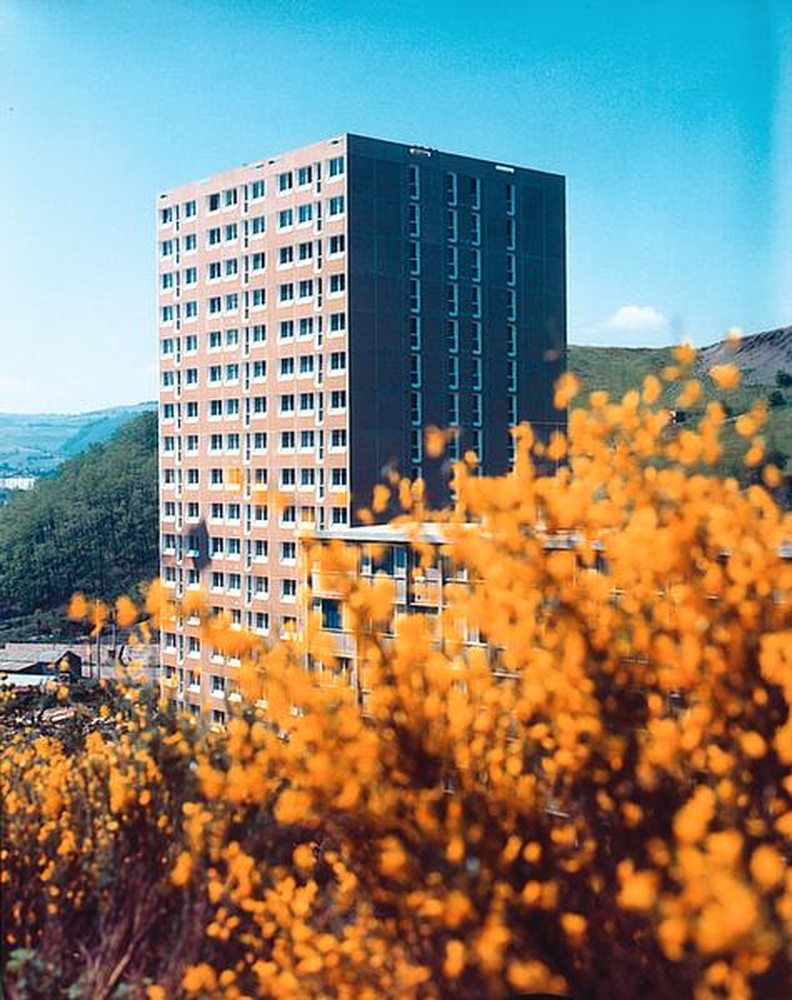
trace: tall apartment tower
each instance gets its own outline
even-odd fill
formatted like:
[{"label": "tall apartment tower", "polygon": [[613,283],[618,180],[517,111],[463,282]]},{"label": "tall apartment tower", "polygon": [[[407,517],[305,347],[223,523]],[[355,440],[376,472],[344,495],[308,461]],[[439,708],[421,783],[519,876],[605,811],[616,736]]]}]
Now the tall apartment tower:
[{"label": "tall apartment tower", "polygon": [[[162,577],[177,596],[199,588],[237,624],[274,637],[297,625],[297,534],[301,528],[347,527],[389,467],[425,479],[430,499],[439,504],[446,498],[447,464],[423,453],[423,427],[458,427],[450,457],[474,449],[485,473],[505,472],[512,456],[509,427],[525,419],[546,430],[560,421],[552,406],[553,383],[563,369],[566,344],[564,177],[412,146],[347,134],[171,190],[158,199]],[[179,702],[223,722],[225,697],[233,691],[235,663],[202,645],[199,626],[187,619],[162,636],[162,665]]]}]

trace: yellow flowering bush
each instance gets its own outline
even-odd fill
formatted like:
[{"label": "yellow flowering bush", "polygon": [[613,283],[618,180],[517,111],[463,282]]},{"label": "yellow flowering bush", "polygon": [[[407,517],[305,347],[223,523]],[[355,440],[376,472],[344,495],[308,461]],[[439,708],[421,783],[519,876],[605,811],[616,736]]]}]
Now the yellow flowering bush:
[{"label": "yellow flowering bush", "polygon": [[[154,692],[104,688],[101,705],[71,739],[22,730],[2,746],[4,986],[10,996],[162,997],[499,997],[541,991],[580,997],[782,997],[792,989],[792,774],[792,561],[783,559],[792,521],[773,501],[774,476],[745,489],[708,471],[719,456],[725,408],[710,401],[698,426],[674,427],[655,376],[616,402],[599,393],[570,413],[567,434],[540,441],[527,425],[515,429],[515,469],[498,479],[480,476],[472,454],[453,466],[453,506],[439,513],[426,510],[420,483],[393,480],[377,489],[374,514],[401,504],[405,532],[428,520],[441,522],[443,545],[433,547],[415,530],[417,576],[440,557],[459,571],[447,588],[442,641],[430,617],[410,616],[391,636],[392,582],[359,579],[356,552],[338,544],[308,543],[309,558],[332,576],[352,621],[369,696],[364,703],[344,677],[319,685],[311,664],[333,660],[326,637],[311,619],[302,637],[270,647],[191,604],[213,646],[239,657],[240,706],[222,733],[174,714]],[[183,612],[155,585],[149,590],[146,630]],[[685,348],[664,373],[694,399],[693,352]],[[740,422],[749,464],[760,448],[761,412]],[[725,391],[739,383],[738,373],[723,365],[710,376]],[[566,376],[557,387],[560,408],[575,399],[575,380]],[[448,435],[432,428],[429,451],[439,460]],[[102,616],[85,604],[94,629]]]}]

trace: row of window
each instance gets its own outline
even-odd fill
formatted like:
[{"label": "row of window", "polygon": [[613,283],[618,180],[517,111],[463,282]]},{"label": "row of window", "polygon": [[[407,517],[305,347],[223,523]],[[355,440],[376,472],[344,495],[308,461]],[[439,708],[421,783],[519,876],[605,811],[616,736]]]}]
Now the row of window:
[{"label": "row of window", "polygon": [[[278,342],[288,342],[296,339],[304,341],[309,340],[317,333],[322,334],[323,316],[309,316],[279,321],[278,328]],[[197,353],[199,349],[199,334],[189,333],[182,337],[164,336],[159,344],[162,357],[175,356],[179,358],[183,346],[185,355]],[[235,350],[240,346],[240,329],[233,327],[224,331],[216,330],[209,331],[206,336],[206,346],[208,351]],[[266,344],[267,332],[266,324],[257,324],[243,328],[246,351],[251,345],[256,346]],[[343,334],[346,328],[346,315],[343,311],[329,314],[329,336]]]},{"label": "row of window", "polygon": [[[212,192],[206,196],[206,210],[211,213],[226,209],[233,209],[239,204],[241,192],[243,202],[247,200],[258,201],[266,196],[267,185],[266,180],[262,178],[240,187],[233,186],[221,191]],[[281,194],[310,185],[315,179],[319,184],[321,180],[321,164],[316,163],[277,174],[276,181],[277,192]],[[345,171],[344,156],[330,158],[327,164],[327,175],[329,180],[342,177]],[[165,206],[160,211],[160,225],[169,225],[178,218],[178,206]],[[182,204],[182,217],[188,219],[196,217],[198,208],[197,199],[189,199]]]},{"label": "row of window", "polygon": [[[241,297],[246,308],[256,309],[265,307],[267,303],[267,287],[259,287],[242,293],[230,292],[223,295],[209,296],[206,300],[206,310],[208,315],[213,316],[233,314],[239,312]],[[322,278],[308,278],[295,282],[280,283],[277,287],[277,304],[281,306],[299,301],[313,300],[315,295],[319,305],[323,287]],[[199,314],[199,301],[194,299],[178,304],[169,303],[161,306],[160,317],[161,324],[170,324],[178,319],[193,320],[197,319]],[[339,296],[346,291],[346,277],[344,273],[337,273],[329,276],[327,284],[328,296]]]},{"label": "row of window", "polygon": [[[321,432],[311,428],[295,431],[279,431],[279,452],[313,451],[318,443],[321,448],[325,440]],[[162,444],[165,454],[175,453],[184,440],[185,450],[188,454],[197,454],[200,450],[199,435],[187,435],[182,439],[172,435],[164,435]],[[239,450],[239,443],[233,435],[237,432],[230,432],[224,440],[217,440],[220,435],[209,435],[209,442],[211,446],[217,441],[217,447],[210,447],[210,451],[228,451],[235,452]],[[262,430],[245,434],[245,449],[250,447],[259,452],[268,450],[268,434]],[[347,437],[345,428],[330,428],[329,433],[328,444],[330,452],[340,452],[346,449]],[[165,469],[165,484],[175,483],[174,469]],[[266,484],[266,470],[255,470],[264,472],[264,478],[255,480],[260,484]],[[345,403],[345,393],[341,393],[338,403]],[[226,404],[240,402],[237,400],[226,400]],[[340,404],[336,409],[340,412],[345,408]],[[238,414],[238,407],[234,412]]]},{"label": "row of window", "polygon": [[[254,524],[261,526],[269,523],[269,506],[265,504],[243,504],[236,502],[211,502],[208,506],[208,522],[241,525],[244,505],[245,522],[248,529]],[[287,504],[279,509],[279,524],[283,527],[293,527],[299,524],[317,524],[317,508],[312,505],[297,506],[293,504]],[[189,501],[184,504],[185,520],[198,524],[201,517],[201,504],[197,501]],[[176,501],[165,500],[162,505],[162,517],[164,521],[174,521],[180,513]],[[348,520],[348,508],[344,506],[331,506],[331,524],[346,524]]]}]

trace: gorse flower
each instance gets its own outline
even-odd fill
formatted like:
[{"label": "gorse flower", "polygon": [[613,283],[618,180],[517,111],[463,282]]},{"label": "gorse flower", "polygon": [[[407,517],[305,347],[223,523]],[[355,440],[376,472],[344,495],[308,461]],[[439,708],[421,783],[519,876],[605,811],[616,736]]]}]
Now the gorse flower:
[{"label": "gorse flower", "polygon": [[[772,499],[778,471],[747,490],[708,471],[720,455],[725,408],[710,400],[697,426],[677,427],[662,402],[669,381],[680,379],[684,404],[698,403],[704,390],[691,374],[696,352],[685,345],[670,367],[618,401],[599,393],[569,415],[568,432],[543,439],[526,426],[514,429],[514,471],[495,479],[477,475],[475,455],[453,463],[453,506],[440,512],[427,511],[422,484],[390,476],[376,489],[367,518],[393,510],[415,553],[410,585],[429,594],[437,561],[451,568],[440,617],[413,615],[394,622],[394,581],[384,575],[362,580],[354,547],[306,541],[306,556],[340,597],[359,653],[353,677],[314,615],[290,642],[267,646],[193,598],[179,604],[160,582],[149,586],[143,609],[124,599],[113,609],[119,625],[139,624],[142,637],[183,615],[194,619],[216,651],[238,659],[239,705],[222,733],[177,715],[159,691],[102,689],[103,704],[79,739],[19,734],[3,742],[0,774],[3,811],[2,907],[5,951],[34,956],[51,996],[69,987],[108,997],[120,983],[149,997],[502,997],[519,990],[614,998],[785,996],[792,982],[792,875],[786,867],[792,828],[792,692],[791,563],[781,558],[792,524]],[[756,408],[735,426],[748,464],[761,463],[763,413]],[[6,963],[4,978],[17,996],[32,995],[33,959]],[[101,630],[109,610],[76,594],[69,613]],[[450,438],[445,430],[430,428],[426,451],[438,458]],[[708,373],[723,389],[736,385],[740,374],[728,364]],[[570,375],[557,385],[557,405],[567,407],[579,387]],[[438,521],[440,542],[428,542],[417,522]]]}]

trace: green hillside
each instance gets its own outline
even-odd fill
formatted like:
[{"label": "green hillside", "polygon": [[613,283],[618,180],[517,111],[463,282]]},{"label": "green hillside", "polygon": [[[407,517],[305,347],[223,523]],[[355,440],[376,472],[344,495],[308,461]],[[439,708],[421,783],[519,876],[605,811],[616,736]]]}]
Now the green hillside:
[{"label": "green hillside", "polygon": [[65,460],[51,477],[39,481],[31,491],[15,493],[0,511],[0,632],[29,634],[32,621],[38,617],[40,630],[57,620],[57,613],[76,589],[110,600],[158,574],[157,417],[152,411],[128,420],[108,442],[93,446],[72,459]]},{"label": "green hillside", "polygon": [[98,444],[107,440],[133,416],[156,409],[156,404],[152,402],[78,414],[18,414],[0,413],[0,474],[8,475],[15,474],[40,476],[50,473],[66,458],[71,457],[93,444]]},{"label": "green hillside", "polygon": [[[719,468],[720,474],[735,475],[744,482],[757,474],[747,472],[742,462],[746,444],[734,433],[733,420],[759,400],[768,403],[768,419],[764,432],[767,457],[784,470],[787,476],[786,503],[792,501],[792,337],[792,327],[743,337],[735,351],[721,342],[700,350],[692,373],[701,380],[704,391],[702,399],[686,413],[688,419],[695,422],[709,399],[719,398],[726,404],[730,419],[723,434],[724,454]],[[632,388],[639,388],[646,375],[656,374],[673,361],[672,348],[647,349],[579,346],[571,345],[568,352],[568,366],[581,380],[582,391],[572,405],[585,405],[591,391],[604,390],[615,400]],[[742,383],[737,390],[720,393],[706,374],[711,366],[734,360],[743,373]],[[672,383],[665,391],[661,402],[677,410],[678,383]]]}]

